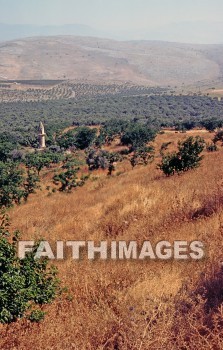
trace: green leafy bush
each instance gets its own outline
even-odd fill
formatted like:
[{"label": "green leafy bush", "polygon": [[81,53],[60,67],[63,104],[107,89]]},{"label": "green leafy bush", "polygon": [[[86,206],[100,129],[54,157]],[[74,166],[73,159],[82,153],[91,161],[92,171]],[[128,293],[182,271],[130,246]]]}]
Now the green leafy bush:
[{"label": "green leafy bush", "polygon": [[214,143],[207,143],[206,148],[207,152],[216,152],[218,149],[217,145]]},{"label": "green leafy bush", "polygon": [[27,171],[27,175],[26,180],[24,184],[25,193],[24,198],[27,199],[30,193],[35,193],[35,189],[39,188],[40,186],[38,184],[40,181],[40,179],[36,171],[32,169],[28,168]]},{"label": "green leafy bush", "polygon": [[104,170],[109,167],[108,156],[109,152],[102,150],[91,149],[88,153],[86,158],[86,162],[90,171],[95,170],[100,168]]},{"label": "green leafy bush", "polygon": [[122,160],[122,157],[119,153],[115,152],[110,152],[103,150],[97,150],[94,149],[90,150],[86,158],[86,162],[89,168],[89,170],[93,170],[101,168],[102,170],[108,169],[108,175],[111,175],[112,173],[115,169],[115,163]]},{"label": "green leafy bush", "polygon": [[18,166],[18,165],[13,162],[0,162],[0,207],[9,207],[16,203],[18,204],[25,196],[25,191],[23,183],[24,179],[23,175],[24,173]]},{"label": "green leafy bush", "polygon": [[219,141],[221,141],[223,145],[223,130],[218,130],[215,134],[214,139],[213,137],[213,142],[214,144],[218,142]]},{"label": "green leafy bush", "polygon": [[209,132],[213,132],[216,129],[221,127],[222,125],[222,121],[215,118],[212,118],[208,119],[202,121],[202,126],[204,126]]},{"label": "green leafy bush", "polygon": [[137,148],[141,147],[148,143],[148,142],[153,140],[155,136],[155,132],[146,126],[138,124],[130,124],[129,128],[125,131],[121,138],[121,143],[124,145],[128,146],[133,150]]},{"label": "green leafy bush", "polygon": [[37,309],[39,310],[35,310],[31,311],[30,316],[29,314],[28,319],[32,322],[39,322],[44,319],[45,315],[45,312],[41,310]]},{"label": "green leafy bush", "polygon": [[100,131],[100,135],[98,137],[95,144],[99,146],[105,143],[109,145],[116,137],[121,137],[130,124],[129,122],[125,120],[116,119],[112,119],[104,123],[104,124]]},{"label": "green leafy bush", "polygon": [[29,194],[34,193],[36,188],[38,188],[39,177],[35,169],[29,168],[25,170],[21,168],[20,164],[16,162],[11,161],[3,162],[0,161],[0,207],[10,207],[15,204],[20,204],[22,200],[27,200]]},{"label": "green leafy bush", "polygon": [[82,150],[87,148],[92,144],[96,137],[96,128],[92,129],[88,127],[80,127],[73,130],[70,130],[59,137],[58,137],[57,141],[60,147],[67,149],[73,147],[75,147]]},{"label": "green leafy bush", "polygon": [[[20,235],[19,232],[14,232],[11,236],[9,232],[9,222],[8,218],[5,214],[1,214],[0,217],[0,323],[9,323],[27,315],[30,311],[32,315],[32,309],[38,306],[52,302],[59,291],[59,281],[57,278],[57,271],[53,266],[49,267],[47,259],[35,259],[35,251],[31,253],[28,253],[24,259],[19,259],[17,256],[17,243]],[[42,319],[42,313],[36,310],[32,317],[33,321],[37,321]],[[37,317],[37,312],[40,317]]]},{"label": "green leafy bush", "polygon": [[72,189],[78,186],[83,186],[87,178],[82,176],[79,180],[77,174],[79,170],[79,161],[75,158],[70,157],[72,156],[67,156],[65,160],[64,158],[63,164],[61,168],[62,171],[54,175],[53,180],[55,185],[60,185],[59,191],[66,192],[71,192]]},{"label": "green leafy bush", "polygon": [[48,167],[51,163],[56,164],[57,164],[63,159],[63,155],[60,153],[53,152],[53,151],[46,150],[44,151],[38,151],[34,153],[30,153],[26,155],[25,163],[28,169],[35,169],[39,176],[40,171],[45,167]]},{"label": "green leafy bush", "polygon": [[96,130],[95,128],[93,129],[86,127],[81,127],[77,129],[75,135],[75,144],[74,142],[75,147],[82,150],[88,148],[93,142],[96,136]]},{"label": "green leafy bush", "polygon": [[174,175],[175,172],[178,172],[179,165],[180,161],[179,160],[178,155],[175,151],[175,153],[167,154],[162,156],[162,160],[160,164],[158,164],[158,168],[161,169],[166,176]]},{"label": "green leafy bush", "polygon": [[198,136],[194,138],[194,137],[190,136],[185,140],[181,142],[178,142],[178,152],[170,153],[162,156],[162,160],[158,167],[162,170],[165,175],[169,176],[175,173],[179,173],[184,172],[199,166],[203,156],[200,155],[204,149],[205,145],[204,139]]},{"label": "green leafy bush", "polygon": [[133,168],[137,165],[141,164],[143,165],[147,165],[153,161],[154,157],[154,147],[152,146],[145,146],[137,148],[130,159],[130,162]]}]

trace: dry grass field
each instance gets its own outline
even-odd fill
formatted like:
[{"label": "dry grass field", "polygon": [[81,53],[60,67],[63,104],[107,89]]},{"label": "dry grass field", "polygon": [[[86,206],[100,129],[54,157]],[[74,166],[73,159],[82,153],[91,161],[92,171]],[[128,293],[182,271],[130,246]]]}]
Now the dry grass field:
[{"label": "dry grass field", "polygon": [[[159,161],[158,150],[163,142],[172,141],[172,150],[185,134],[166,131],[164,135],[159,135],[156,140],[157,157],[152,165],[136,167],[133,171],[128,163],[120,163],[116,173],[111,178],[102,172],[96,174],[82,187],[69,194],[56,193],[49,196],[45,188],[47,177],[43,178],[43,190],[32,196],[27,203],[13,208],[10,212],[12,228],[21,230],[23,239],[44,238],[52,243],[58,240],[93,240],[97,242],[101,240],[135,240],[139,243],[149,239],[153,244],[163,239],[172,242],[176,240],[201,240],[206,246],[206,257],[200,261],[150,261],[127,260],[121,261],[103,260],[89,261],[84,258],[78,262],[73,260],[68,256],[65,261],[55,262],[59,270],[59,276],[63,285],[69,289],[51,305],[43,306],[47,314],[42,323],[36,324],[26,320],[21,320],[13,324],[1,326],[0,349],[9,350],[97,350],[169,350],[223,349],[222,325],[223,321],[223,274],[221,270],[223,225],[223,148],[219,147],[219,152],[206,153],[200,168],[188,172],[180,176],[166,177],[155,167]],[[192,131],[193,135],[202,135],[207,141],[212,137],[211,133],[200,131]]]}]

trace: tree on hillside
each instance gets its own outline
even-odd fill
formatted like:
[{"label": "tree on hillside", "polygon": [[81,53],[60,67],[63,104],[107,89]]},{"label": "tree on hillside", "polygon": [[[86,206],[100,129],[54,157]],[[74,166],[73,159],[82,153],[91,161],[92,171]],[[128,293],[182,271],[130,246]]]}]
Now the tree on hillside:
[{"label": "tree on hillside", "polygon": [[63,164],[60,172],[54,175],[53,180],[55,185],[60,185],[59,191],[66,192],[71,192],[72,189],[78,186],[80,186],[84,185],[85,181],[86,181],[87,177],[82,177],[78,180],[78,174],[77,174],[80,168],[79,167],[79,162],[74,158],[68,156],[63,160]]},{"label": "tree on hillside", "polygon": [[6,142],[0,142],[0,161],[6,162],[9,159],[10,155],[10,154],[13,150],[15,148],[14,145],[9,142],[5,141]]},{"label": "tree on hillside", "polygon": [[137,124],[133,125],[131,125],[124,133],[121,138],[121,143],[124,145],[128,146],[132,150],[134,150],[147,144],[148,142],[153,140],[155,136],[155,132],[147,127],[143,125]]},{"label": "tree on hillside", "polygon": [[194,129],[197,125],[197,121],[195,120],[187,120],[180,122],[176,123],[175,127],[175,131],[176,130],[183,132],[187,130],[189,130]]},{"label": "tree on hillside", "polygon": [[130,124],[128,121],[117,119],[112,119],[108,121],[107,121],[100,130],[100,133],[96,141],[96,144],[100,145],[105,144],[111,144],[111,143],[114,139],[118,137],[121,138],[121,137],[129,125]]},{"label": "tree on hillside", "polygon": [[40,181],[40,179],[36,171],[32,169],[28,168],[27,171],[27,175],[24,184],[24,191],[25,189],[24,199],[27,200],[28,196],[33,193],[35,193],[35,190],[40,187],[38,184]]},{"label": "tree on hillside", "polygon": [[116,168],[115,167],[117,162],[122,160],[122,158],[120,154],[115,152],[110,152],[107,157],[108,159],[108,164],[109,162],[108,169],[108,175],[111,176],[113,172]]},{"label": "tree on hillside", "polygon": [[214,131],[218,128],[222,127],[222,121],[214,118],[209,118],[211,119],[206,119],[201,122],[202,126],[206,128],[209,132],[213,132]]},{"label": "tree on hillside", "polygon": [[100,168],[104,170],[108,168],[108,175],[112,175],[112,173],[115,169],[115,163],[122,160],[122,156],[118,153],[114,152],[110,152],[103,150],[97,150],[93,149],[88,152],[86,159],[86,162],[88,166],[90,171],[95,170]]},{"label": "tree on hillside", "polygon": [[76,147],[77,148],[82,150],[87,148],[91,146],[91,145],[95,139],[97,130],[95,128],[93,129],[86,127],[82,127],[78,128],[75,134],[75,140],[74,144]]},{"label": "tree on hillside", "polygon": [[96,132],[97,132],[96,128],[92,129],[88,127],[79,127],[73,130],[70,130],[59,137],[57,138],[57,142],[59,146],[65,149],[72,148],[70,147],[75,147],[82,150],[88,148],[92,144],[96,137]]},{"label": "tree on hillside", "polygon": [[16,163],[11,161],[9,162],[0,162],[0,207],[9,207],[15,204],[20,204],[23,199],[26,200],[30,194],[35,192],[35,190],[38,186],[39,178],[35,170],[29,169],[29,168],[25,171],[21,169],[21,167]]},{"label": "tree on hillside", "polygon": [[51,164],[57,164],[63,159],[63,155],[61,153],[57,153],[52,151],[45,150],[47,151],[38,152],[38,151],[34,153],[30,153],[26,156],[25,161],[26,166],[30,169],[33,168],[37,170],[38,176],[40,172],[44,167],[47,167]]},{"label": "tree on hillside", "polygon": [[215,144],[217,143],[208,143],[207,142],[206,147],[207,152],[216,152],[218,149],[217,145]]},{"label": "tree on hillside", "polygon": [[95,170],[100,168],[104,170],[108,168],[109,165],[108,160],[108,152],[103,150],[90,149],[86,157],[86,162],[90,171]]},{"label": "tree on hillside", "polygon": [[58,137],[56,141],[57,141],[58,145],[62,148],[67,149],[73,146],[74,146],[74,130],[69,130],[68,132],[64,133]]},{"label": "tree on hillside", "polygon": [[141,165],[147,165],[153,161],[154,157],[154,147],[152,146],[145,146],[137,148],[130,159],[130,162],[133,168],[137,165],[143,164]]},{"label": "tree on hillside", "polygon": [[20,236],[19,232],[17,231],[10,235],[9,228],[9,222],[8,218],[5,214],[1,214],[0,217],[0,279],[0,323],[9,323],[17,320],[17,319],[25,316],[33,321],[39,321],[43,318],[45,313],[38,306],[49,303],[54,300],[59,291],[59,281],[57,278],[57,270],[53,267],[48,267],[48,261],[45,259],[35,259],[35,252],[27,254],[25,258],[20,260],[17,256],[17,243]]},{"label": "tree on hillside", "polygon": [[7,133],[1,133],[0,136],[0,161],[6,162],[11,156],[11,152],[15,149],[17,148],[17,141],[16,137],[6,132]]},{"label": "tree on hillside", "polygon": [[167,176],[172,175],[175,173],[179,173],[184,172],[199,166],[201,161],[203,158],[201,154],[205,147],[205,143],[204,139],[198,136],[194,138],[194,137],[190,136],[185,140],[178,143],[178,152],[169,153],[167,154],[163,154],[161,163],[157,165]]},{"label": "tree on hillside", "polygon": [[24,178],[23,176],[24,172],[20,169],[18,165],[12,162],[0,162],[0,207],[9,207],[15,203],[20,203],[25,194],[25,192],[23,184]]},{"label": "tree on hillside", "polygon": [[213,143],[215,144],[219,141],[221,141],[223,145],[223,130],[218,130],[215,134],[213,139]]}]

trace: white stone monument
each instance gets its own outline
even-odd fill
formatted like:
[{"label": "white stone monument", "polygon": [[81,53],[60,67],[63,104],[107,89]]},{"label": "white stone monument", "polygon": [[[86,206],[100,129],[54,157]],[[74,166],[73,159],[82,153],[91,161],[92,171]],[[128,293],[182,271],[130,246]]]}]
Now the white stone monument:
[{"label": "white stone monument", "polygon": [[39,128],[39,149],[45,149],[46,147],[45,141],[46,137],[46,135],[43,123],[41,122],[40,121]]}]

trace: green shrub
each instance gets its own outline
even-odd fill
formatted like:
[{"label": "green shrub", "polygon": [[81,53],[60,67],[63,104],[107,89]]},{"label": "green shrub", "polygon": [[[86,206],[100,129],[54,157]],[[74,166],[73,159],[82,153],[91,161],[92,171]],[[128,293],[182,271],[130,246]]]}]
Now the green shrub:
[{"label": "green shrub", "polygon": [[37,309],[39,310],[35,310],[31,311],[30,316],[29,314],[28,319],[32,322],[39,322],[44,319],[46,313],[44,311]]},{"label": "green shrub", "polygon": [[49,167],[50,164],[58,164],[62,159],[63,161],[63,155],[60,153],[56,153],[52,151],[47,150],[43,151],[38,151],[34,153],[31,153],[26,156],[25,163],[28,169],[36,169],[39,176],[40,171],[45,167]]},{"label": "green shrub", "polygon": [[96,141],[96,145],[99,146],[100,146],[105,143],[109,145],[116,137],[120,137],[122,136],[124,132],[130,124],[129,122],[125,120],[115,119],[111,119],[104,124],[100,131],[100,135],[98,137]]},{"label": "green shrub", "polygon": [[[47,259],[35,259],[35,251],[26,255],[25,259],[19,259],[17,256],[17,243],[20,235],[19,232],[14,232],[11,236],[9,232],[9,222],[8,218],[5,214],[1,214],[0,217],[0,323],[9,323],[25,316],[29,311],[38,306],[52,302],[59,291],[59,281],[57,278],[57,271],[53,266],[49,267]],[[40,311],[35,311],[33,315],[33,320],[39,318],[43,316]]]},{"label": "green shrub", "polygon": [[152,146],[142,146],[144,147],[140,147],[135,150],[131,158],[130,157],[130,162],[133,168],[137,165],[141,164],[143,165],[147,165],[153,161],[154,157],[154,147]]},{"label": "green shrub", "polygon": [[216,144],[214,143],[209,143],[211,144],[207,143],[206,148],[207,152],[214,152],[218,150],[218,148]]},{"label": "green shrub", "polygon": [[40,181],[40,179],[35,170],[27,168],[27,173],[26,182],[24,183],[25,193],[24,198],[27,199],[30,193],[35,193],[35,189],[39,188],[40,186],[38,184]]},{"label": "green shrub", "polygon": [[114,152],[110,152],[103,150],[99,150],[91,149],[88,154],[86,158],[86,162],[88,166],[90,171],[101,168],[102,170],[108,169],[108,175],[111,175],[112,173],[115,169],[115,163],[122,160],[122,156],[118,153]]},{"label": "green shrub", "polygon": [[109,152],[102,150],[91,149],[88,153],[86,158],[86,162],[90,171],[95,170],[100,168],[104,170],[108,168],[109,164],[108,159]]},{"label": "green shrub", "polygon": [[0,207],[10,207],[15,203],[19,204],[22,199],[22,198],[26,197],[26,194],[23,183],[24,179],[23,175],[24,173],[18,166],[18,165],[13,162],[1,162],[0,160]]},{"label": "green shrub", "polygon": [[91,129],[87,127],[79,127],[81,128],[76,129],[75,138],[75,144],[74,142],[75,147],[82,150],[88,148],[93,142],[96,136],[96,129]]},{"label": "green shrub", "polygon": [[29,168],[25,171],[21,169],[21,166],[17,163],[12,161],[4,162],[0,162],[0,207],[9,207],[15,204],[20,204],[22,200],[26,200],[30,194],[35,192],[35,189],[39,187],[38,185],[39,179],[35,169]]},{"label": "green shrub", "polygon": [[216,142],[221,141],[223,145],[223,130],[218,130],[215,134],[214,138],[213,139],[213,143],[218,143]]},{"label": "green shrub", "polygon": [[178,165],[179,161],[177,153],[170,153],[172,154],[167,154],[162,156],[162,161],[158,166],[158,168],[160,168],[166,176],[174,175],[174,174],[177,170],[178,169]]},{"label": "green shrub", "polygon": [[190,136],[185,140],[181,142],[178,142],[178,152],[170,153],[162,156],[162,160],[160,164],[158,164],[158,168],[162,170],[165,175],[169,176],[175,173],[179,173],[184,172],[199,166],[201,161],[204,157],[199,154],[204,150],[205,144],[204,139],[198,136],[194,138],[194,137]]},{"label": "green shrub", "polygon": [[66,192],[71,192],[72,189],[78,186],[83,186],[83,185],[87,179],[87,177],[83,177],[83,175],[79,180],[77,174],[79,170],[79,163],[77,159],[69,156],[67,156],[64,160],[61,168],[61,172],[54,175],[53,180],[54,184],[57,185],[61,184],[60,185],[59,191]]},{"label": "green shrub", "polygon": [[202,126],[204,126],[209,132],[213,132],[216,129],[222,126],[222,121],[215,118],[211,118],[209,119],[203,120],[202,122]]},{"label": "green shrub", "polygon": [[150,129],[146,126],[138,124],[131,124],[121,137],[121,143],[124,145],[128,146],[133,150],[137,148],[145,146],[148,142],[153,140],[155,136],[155,132]]},{"label": "green shrub", "polygon": [[80,127],[73,130],[69,130],[69,131],[61,135],[57,140],[59,146],[65,148],[63,149],[67,149],[71,147],[75,147],[82,150],[87,148],[92,144],[96,137],[96,128],[92,129],[88,127]]},{"label": "green shrub", "polygon": [[195,138],[191,136],[185,140],[181,142],[178,143],[178,150],[179,148],[178,156],[180,160],[180,164],[179,169],[181,171],[186,171],[193,168],[195,168],[200,165],[199,164],[203,157],[201,156],[200,155],[202,151],[203,151],[205,146],[205,142],[204,139],[199,136],[195,137]]}]

